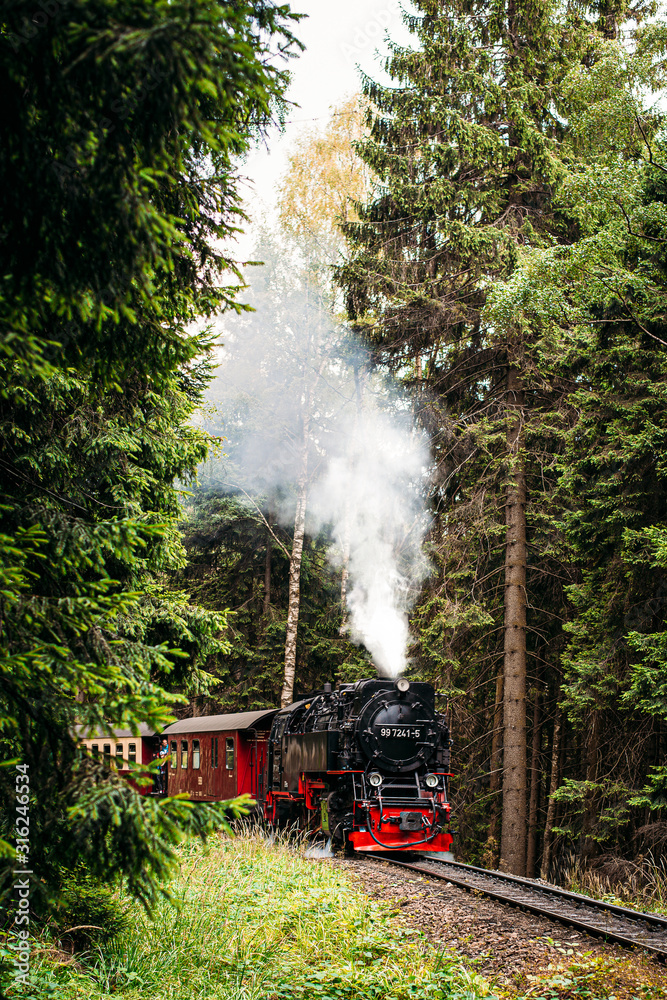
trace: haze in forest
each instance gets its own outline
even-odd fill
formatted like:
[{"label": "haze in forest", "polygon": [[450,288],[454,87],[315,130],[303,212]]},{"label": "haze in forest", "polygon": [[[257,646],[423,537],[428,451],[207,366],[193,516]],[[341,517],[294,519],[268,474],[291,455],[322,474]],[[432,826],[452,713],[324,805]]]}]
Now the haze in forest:
[{"label": "haze in forest", "polygon": [[247,301],[256,311],[222,319],[219,367],[208,394],[205,427],[224,438],[219,456],[208,461],[202,473],[203,484],[235,497],[287,529],[294,526],[299,483],[306,476],[306,532],[312,536],[327,532],[332,541],[327,554],[332,569],[341,574],[346,631],[353,642],[365,646],[381,674],[396,677],[406,669],[409,643],[408,614],[428,569],[422,546],[429,523],[424,497],[430,455],[426,435],[413,427],[412,410],[385,379],[369,374],[366,353],[347,330],[336,327],[326,306],[311,289],[295,286],[289,266],[280,263],[278,250],[263,246],[260,253],[267,265],[250,270]]}]

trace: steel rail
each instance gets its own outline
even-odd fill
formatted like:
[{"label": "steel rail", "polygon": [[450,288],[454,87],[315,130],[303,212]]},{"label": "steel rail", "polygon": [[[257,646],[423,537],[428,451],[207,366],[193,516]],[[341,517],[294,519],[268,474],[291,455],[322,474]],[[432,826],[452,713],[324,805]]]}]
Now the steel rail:
[{"label": "steel rail", "polygon": [[[427,865],[400,860],[391,854],[369,856],[435,879],[446,881],[470,892],[477,892],[494,900],[567,925],[591,935],[628,947],[640,947],[652,952],[667,961],[667,918],[618,906],[564,890],[558,887],[503,873],[440,859],[428,859]],[[574,915],[563,908],[568,903],[576,909],[588,910],[591,915],[587,921],[585,913]],[[596,915],[598,920],[613,920],[617,927],[601,926],[595,922]],[[554,905],[526,897],[527,893],[552,900]],[[502,891],[503,884],[507,886],[506,892]],[[514,887],[514,896],[510,887]]]},{"label": "steel rail", "polygon": [[535,891],[544,891],[553,896],[557,896],[575,901],[585,905],[593,904],[596,909],[608,911],[620,916],[635,920],[639,919],[660,929],[667,928],[667,917],[658,914],[646,913],[638,911],[602,900],[597,900],[585,895],[572,892],[551,884],[505,873],[486,869],[456,861],[446,861],[440,858],[424,859],[436,864],[442,864],[496,878],[500,880],[524,886]]}]

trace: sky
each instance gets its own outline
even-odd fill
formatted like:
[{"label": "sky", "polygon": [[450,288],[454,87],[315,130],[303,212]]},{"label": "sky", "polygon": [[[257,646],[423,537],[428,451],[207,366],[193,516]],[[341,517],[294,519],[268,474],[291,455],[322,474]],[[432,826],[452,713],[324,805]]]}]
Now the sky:
[{"label": "sky", "polygon": [[[294,79],[286,97],[297,105],[288,116],[288,123],[283,135],[276,129],[269,136],[267,145],[258,148],[248,156],[241,170],[248,180],[244,185],[247,206],[252,217],[259,222],[268,214],[275,199],[275,187],[286,167],[289,150],[301,130],[325,124],[330,115],[330,108],[361,89],[358,66],[375,79],[387,80],[381,70],[382,56],[388,53],[386,35],[403,44],[411,38],[403,23],[399,0],[307,0],[291,0],[292,9],[309,16],[296,27],[295,32],[306,48],[300,57],[289,64]],[[241,253],[250,252],[251,233],[239,241]]]}]

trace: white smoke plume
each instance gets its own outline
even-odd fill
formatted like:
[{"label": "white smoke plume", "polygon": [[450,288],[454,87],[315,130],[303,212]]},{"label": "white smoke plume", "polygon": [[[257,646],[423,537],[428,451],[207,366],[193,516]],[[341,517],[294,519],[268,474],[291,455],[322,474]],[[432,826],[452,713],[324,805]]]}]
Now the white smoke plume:
[{"label": "white smoke plume", "polygon": [[429,459],[427,440],[412,430],[407,420],[400,420],[367,405],[362,412],[340,427],[339,454],[331,458],[324,474],[314,489],[312,507],[319,521],[333,525],[337,543],[331,551],[331,559],[340,566],[348,552],[349,586],[347,600],[349,616],[347,625],[351,639],[367,648],[381,673],[395,678],[406,669],[409,638],[408,613],[429,567],[421,546],[429,521],[424,506],[421,487]]},{"label": "white smoke plume", "polygon": [[[312,534],[331,527],[335,541],[329,553],[333,565],[349,570],[346,627],[352,640],[368,649],[381,674],[397,677],[406,667],[409,642],[408,613],[429,568],[422,547],[429,520],[425,504],[425,482],[430,464],[428,439],[414,428],[411,409],[380,376],[365,372],[366,356],[349,333],[338,328],[312,294],[295,287],[293,278],[280,263],[253,270],[250,301],[256,311],[222,321],[220,367],[208,398],[217,415],[202,418],[209,430],[226,437],[224,457],[207,464],[201,479],[249,500],[271,497],[272,516],[288,527],[294,522],[295,485],[303,455],[304,434],[307,441],[308,486],[307,531]],[[261,247],[259,257],[270,260],[270,248]]]}]

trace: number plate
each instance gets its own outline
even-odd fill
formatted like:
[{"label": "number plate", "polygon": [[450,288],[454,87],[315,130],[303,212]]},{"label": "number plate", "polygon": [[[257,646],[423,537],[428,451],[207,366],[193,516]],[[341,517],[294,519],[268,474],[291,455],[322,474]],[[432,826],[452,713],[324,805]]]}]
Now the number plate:
[{"label": "number plate", "polygon": [[412,726],[399,726],[388,725],[384,726],[374,726],[375,735],[381,738],[419,740],[423,737],[421,728]]}]

